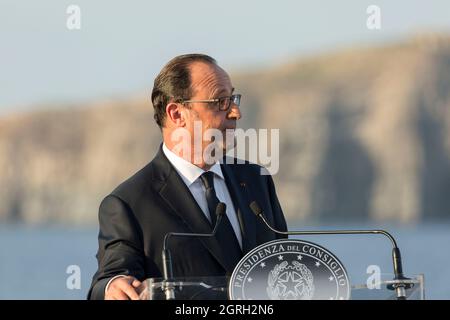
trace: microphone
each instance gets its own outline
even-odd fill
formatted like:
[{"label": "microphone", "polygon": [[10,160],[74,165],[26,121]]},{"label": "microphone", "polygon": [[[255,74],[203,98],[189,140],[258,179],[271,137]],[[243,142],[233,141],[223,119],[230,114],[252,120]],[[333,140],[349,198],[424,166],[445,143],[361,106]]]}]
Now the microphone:
[{"label": "microphone", "polygon": [[265,217],[263,211],[257,203],[256,201],[250,202],[250,207],[253,213],[262,220],[269,229],[278,234],[287,235],[334,235],[341,234],[339,235],[350,234],[380,234],[386,236],[391,241],[393,249],[392,250],[392,256],[394,275],[394,283],[388,285],[388,289],[395,290],[398,300],[406,300],[406,294],[405,290],[412,287],[412,283],[405,283],[404,280],[411,280],[408,278],[404,277],[403,272],[401,256],[400,251],[394,238],[391,234],[384,230],[340,230],[318,231],[282,231],[274,229],[268,222]]},{"label": "microphone", "polygon": [[165,293],[166,300],[171,300],[175,299],[175,286],[173,282],[173,266],[171,254],[169,248],[169,240],[171,236],[178,237],[214,237],[224,214],[226,214],[226,204],[222,202],[219,202],[216,208],[215,215],[216,213],[216,222],[212,233],[207,234],[199,233],[184,233],[170,232],[166,234],[164,238],[162,254],[163,270],[163,289]]}]

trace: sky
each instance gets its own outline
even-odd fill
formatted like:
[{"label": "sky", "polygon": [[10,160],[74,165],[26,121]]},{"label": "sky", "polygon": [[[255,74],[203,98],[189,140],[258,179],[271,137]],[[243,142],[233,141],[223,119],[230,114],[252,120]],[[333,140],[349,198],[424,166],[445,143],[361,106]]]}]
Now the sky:
[{"label": "sky", "polygon": [[[284,60],[327,52],[341,48],[379,44],[403,39],[420,32],[440,31],[450,33],[450,1],[387,0],[305,1],[264,1],[248,0],[210,1],[204,0],[170,1],[42,0],[0,0],[0,115],[41,107],[45,104],[60,105],[82,103],[98,99],[127,97],[134,94],[149,94],[155,77],[163,65],[175,55],[192,52],[200,52],[212,55],[224,68],[239,71],[282,64]],[[370,5],[379,6],[381,15],[381,29],[369,30],[366,24],[369,15],[366,11]],[[72,30],[67,29],[67,20],[70,15],[66,11],[69,5],[77,5],[80,9],[80,29]]]}]

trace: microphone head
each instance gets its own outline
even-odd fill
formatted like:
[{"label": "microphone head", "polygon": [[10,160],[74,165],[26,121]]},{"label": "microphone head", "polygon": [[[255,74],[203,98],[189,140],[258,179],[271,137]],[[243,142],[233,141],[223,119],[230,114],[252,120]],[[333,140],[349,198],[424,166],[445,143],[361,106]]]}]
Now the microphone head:
[{"label": "microphone head", "polygon": [[217,217],[221,217],[226,214],[226,204],[222,202],[219,202],[216,208],[216,212],[215,213]]},{"label": "microphone head", "polygon": [[263,212],[259,205],[258,205],[256,201],[252,201],[250,204],[250,207],[252,211],[256,216],[260,216]]}]

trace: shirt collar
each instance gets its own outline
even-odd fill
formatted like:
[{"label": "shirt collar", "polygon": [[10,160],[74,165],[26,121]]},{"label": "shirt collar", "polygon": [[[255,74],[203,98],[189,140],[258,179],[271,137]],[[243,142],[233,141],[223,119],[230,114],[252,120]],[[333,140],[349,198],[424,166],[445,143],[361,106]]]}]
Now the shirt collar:
[{"label": "shirt collar", "polygon": [[[177,155],[173,152],[163,143],[163,147],[162,148],[164,153],[170,162],[175,168],[182,178],[188,187],[193,183],[206,171],[196,166],[190,162],[181,157]],[[221,178],[224,179],[224,177],[219,163],[218,161],[208,170],[214,173]]]}]

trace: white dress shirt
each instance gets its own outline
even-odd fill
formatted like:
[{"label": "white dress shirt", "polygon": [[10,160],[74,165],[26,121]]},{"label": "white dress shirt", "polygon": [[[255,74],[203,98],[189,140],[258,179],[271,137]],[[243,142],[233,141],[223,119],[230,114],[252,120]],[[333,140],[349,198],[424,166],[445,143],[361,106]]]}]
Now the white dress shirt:
[{"label": "white dress shirt", "polygon": [[[211,222],[211,220],[205,194],[206,191],[200,177],[205,171],[175,154],[163,143],[163,151],[169,161],[174,167],[188,188],[201,209],[206,218]],[[242,235],[236,213],[232,200],[225,182],[224,177],[219,162],[216,162],[210,169],[214,174],[214,186],[218,199],[226,204],[226,214],[234,231],[240,246],[242,250]],[[117,275],[109,280],[105,288],[105,293],[106,293],[112,281],[120,277],[125,277],[125,275]]]},{"label": "white dress shirt", "polygon": [[[164,143],[162,148],[164,153],[170,162],[175,168],[188,188],[201,209],[206,218],[211,222],[211,218],[209,212],[205,193],[206,191],[200,177],[205,171],[179,156],[169,150]],[[218,199],[226,204],[226,214],[230,222],[240,246],[242,247],[242,236],[235,209],[224,178],[219,162],[217,162],[208,170],[214,173],[214,187]]]}]

